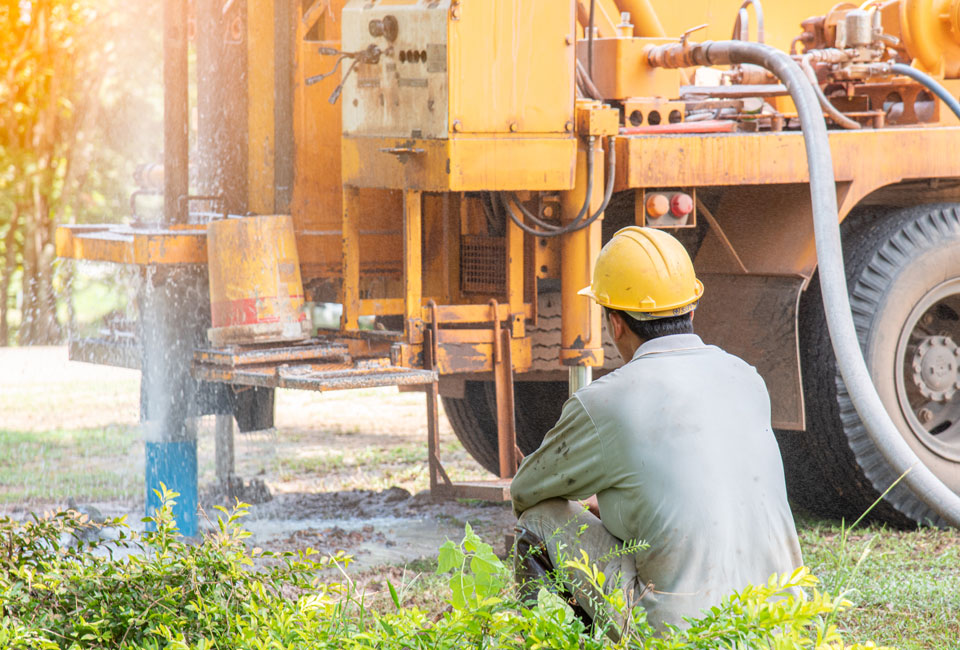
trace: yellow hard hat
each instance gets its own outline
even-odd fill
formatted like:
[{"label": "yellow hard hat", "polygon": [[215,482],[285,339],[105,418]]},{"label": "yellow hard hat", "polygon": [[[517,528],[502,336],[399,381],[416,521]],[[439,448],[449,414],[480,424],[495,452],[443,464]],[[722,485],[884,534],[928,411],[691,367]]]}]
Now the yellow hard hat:
[{"label": "yellow hard hat", "polygon": [[592,285],[577,292],[593,299],[601,306],[623,311],[640,320],[646,320],[683,315],[694,310],[703,293],[703,285],[696,277],[690,257],[681,243],[671,235],[661,230],[646,227],[630,226],[618,231],[602,249],[596,262]]}]

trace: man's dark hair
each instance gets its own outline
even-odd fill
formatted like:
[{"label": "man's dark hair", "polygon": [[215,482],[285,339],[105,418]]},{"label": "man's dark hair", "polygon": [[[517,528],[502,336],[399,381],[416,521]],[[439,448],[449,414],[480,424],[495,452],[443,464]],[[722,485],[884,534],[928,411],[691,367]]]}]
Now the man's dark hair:
[{"label": "man's dark hair", "polygon": [[648,320],[637,320],[627,313],[622,311],[611,309],[604,307],[606,317],[611,313],[618,313],[626,323],[628,328],[641,339],[646,341],[665,336],[677,334],[690,334],[694,333],[692,322],[692,312],[679,316]]}]

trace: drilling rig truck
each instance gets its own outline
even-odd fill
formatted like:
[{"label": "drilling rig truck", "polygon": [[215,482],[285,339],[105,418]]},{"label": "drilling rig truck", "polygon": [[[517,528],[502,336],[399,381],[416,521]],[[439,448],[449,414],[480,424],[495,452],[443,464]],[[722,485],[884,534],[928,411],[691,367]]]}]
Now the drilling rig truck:
[{"label": "drilling rig truck", "polygon": [[[431,490],[442,495],[503,499],[520,459],[536,448],[571,391],[621,363],[611,345],[605,347],[599,310],[576,292],[590,283],[593,262],[605,241],[627,224],[669,229],[688,249],[706,289],[695,318],[699,335],[754,364],[768,386],[791,498],[823,514],[857,515],[886,491],[874,514],[896,524],[960,525],[960,156],[960,1],[892,0],[853,3],[703,0],[169,0],[164,3],[164,121],[163,210],[159,220],[130,215],[123,223],[60,228],[56,241],[60,257],[126,264],[140,275],[137,330],[70,341],[72,358],[141,368],[148,497],[160,479],[182,493],[181,527],[195,527],[196,442],[187,421],[204,413],[236,418],[242,431],[272,426],[275,389],[328,390],[390,385],[426,392]],[[436,422],[440,401],[460,442],[493,477],[483,482],[453,483],[442,467]],[[313,332],[304,304],[340,304],[340,327]],[[196,143],[191,147],[188,115],[197,113]],[[196,77],[187,74],[189,49],[196,54]]]}]

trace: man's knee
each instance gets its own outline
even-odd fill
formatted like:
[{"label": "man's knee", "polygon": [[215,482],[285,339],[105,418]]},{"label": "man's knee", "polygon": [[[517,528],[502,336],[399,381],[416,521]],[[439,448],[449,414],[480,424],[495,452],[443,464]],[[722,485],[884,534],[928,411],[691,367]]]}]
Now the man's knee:
[{"label": "man's knee", "polygon": [[558,532],[577,520],[580,515],[584,512],[584,508],[580,503],[558,498],[553,498],[541,502],[523,512],[518,519],[517,528],[526,530],[536,535],[541,539],[545,541]]}]

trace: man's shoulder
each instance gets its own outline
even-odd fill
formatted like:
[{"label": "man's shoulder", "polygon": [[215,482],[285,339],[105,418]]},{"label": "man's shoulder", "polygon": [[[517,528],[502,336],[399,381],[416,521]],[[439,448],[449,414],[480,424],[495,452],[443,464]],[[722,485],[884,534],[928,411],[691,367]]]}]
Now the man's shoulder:
[{"label": "man's shoulder", "polygon": [[[662,390],[668,390],[672,381],[687,382],[689,373],[694,373],[704,378],[713,374],[721,374],[728,380],[738,375],[748,382],[757,382],[765,388],[765,383],[755,368],[741,358],[714,345],[702,345],[684,349],[671,349],[638,355],[620,367],[598,378],[588,385],[578,390],[574,396],[588,412],[605,403],[612,397],[620,397],[625,391],[638,398],[646,392],[655,394]],[[684,369],[676,374],[667,370],[675,367]]]}]

